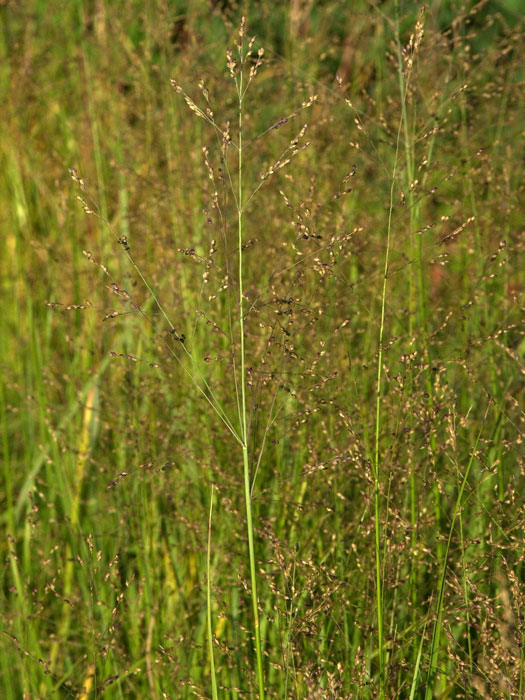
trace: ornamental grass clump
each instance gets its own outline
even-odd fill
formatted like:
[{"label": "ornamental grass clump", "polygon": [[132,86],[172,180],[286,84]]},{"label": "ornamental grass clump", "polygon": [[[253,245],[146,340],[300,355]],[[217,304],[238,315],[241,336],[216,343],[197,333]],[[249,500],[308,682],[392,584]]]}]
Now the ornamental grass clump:
[{"label": "ornamental grass clump", "polygon": [[5,259],[0,333],[8,340],[0,383],[3,470],[4,554],[0,686],[7,700],[29,697],[340,699],[520,698],[523,694],[523,374],[522,196],[523,19],[488,2],[423,8],[397,0],[379,7],[341,3],[249,6],[243,13],[228,2],[176,10],[169,4],[58,3],[55,12],[42,13],[36,4],[0,8],[8,22],[1,41],[0,82],[6,138],[0,145],[0,255]]}]

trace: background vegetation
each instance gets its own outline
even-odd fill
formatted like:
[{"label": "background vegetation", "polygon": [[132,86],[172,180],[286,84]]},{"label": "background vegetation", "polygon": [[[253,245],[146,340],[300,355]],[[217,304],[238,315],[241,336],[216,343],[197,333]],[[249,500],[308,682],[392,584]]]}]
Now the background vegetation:
[{"label": "background vegetation", "polygon": [[[263,696],[257,680],[241,449],[237,439],[240,383],[238,177],[244,188],[242,259],[248,446],[265,691],[268,698],[520,698],[525,693],[523,382],[525,351],[523,335],[524,79],[522,2],[431,1],[424,12],[415,1],[291,1],[287,4],[146,0],[36,0],[0,3],[0,251],[2,266],[0,413],[2,461],[1,695],[5,698],[212,698],[236,699]],[[238,97],[225,54],[235,46],[243,13],[248,37],[258,36],[245,66],[246,78],[264,46],[264,61],[243,100],[243,168],[238,170]]]}]

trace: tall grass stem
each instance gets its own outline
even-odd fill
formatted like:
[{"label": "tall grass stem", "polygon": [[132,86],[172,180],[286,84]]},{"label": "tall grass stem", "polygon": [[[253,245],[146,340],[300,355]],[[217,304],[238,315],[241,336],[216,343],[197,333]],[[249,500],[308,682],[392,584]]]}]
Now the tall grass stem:
[{"label": "tall grass stem", "polygon": [[240,346],[241,392],[241,428],[246,518],[253,617],[259,698],[263,700],[265,696],[262,652],[258,604],[253,522],[252,515],[252,494],[249,464],[248,443],[248,430],[246,392],[246,369],[244,323],[243,253],[243,139],[243,77],[241,68],[237,84],[239,105],[238,118],[238,193],[237,204],[238,226],[238,270]]}]

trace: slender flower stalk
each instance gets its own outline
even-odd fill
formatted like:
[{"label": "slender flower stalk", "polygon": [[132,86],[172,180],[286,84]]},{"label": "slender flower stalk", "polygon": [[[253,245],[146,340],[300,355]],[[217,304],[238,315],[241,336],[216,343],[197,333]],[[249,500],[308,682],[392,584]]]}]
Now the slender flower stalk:
[{"label": "slender flower stalk", "polygon": [[243,102],[245,91],[243,80],[243,50],[242,45],[244,22],[244,17],[241,27],[240,58],[241,64],[238,76],[236,80],[238,95],[238,181],[237,204],[238,226],[238,276],[239,298],[238,309],[239,313],[240,343],[240,365],[241,379],[240,383],[241,397],[241,430],[247,534],[248,544],[254,631],[255,641],[255,650],[257,661],[257,675],[259,695],[260,700],[265,700],[262,652],[258,603],[253,521],[252,514],[252,493],[248,449],[248,431],[246,389],[246,367],[244,321],[243,255],[243,148]]}]

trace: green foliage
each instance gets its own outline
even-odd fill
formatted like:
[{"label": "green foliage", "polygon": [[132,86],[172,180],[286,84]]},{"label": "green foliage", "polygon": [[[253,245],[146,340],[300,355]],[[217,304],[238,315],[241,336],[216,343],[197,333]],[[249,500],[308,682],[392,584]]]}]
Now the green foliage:
[{"label": "green foliage", "polygon": [[[523,18],[513,1],[431,3],[425,13],[416,2],[245,3],[247,38],[258,35],[240,81],[238,67],[226,68],[226,49],[236,60],[241,10],[229,2],[112,2],[93,0],[14,3],[0,3],[0,162],[1,356],[0,395],[2,540],[0,694],[4,698],[249,698],[263,689],[267,698],[518,698],[525,693],[523,598],[523,278]],[[257,598],[262,654],[257,653],[254,603]],[[246,93],[240,93],[259,57],[263,59]]]}]

